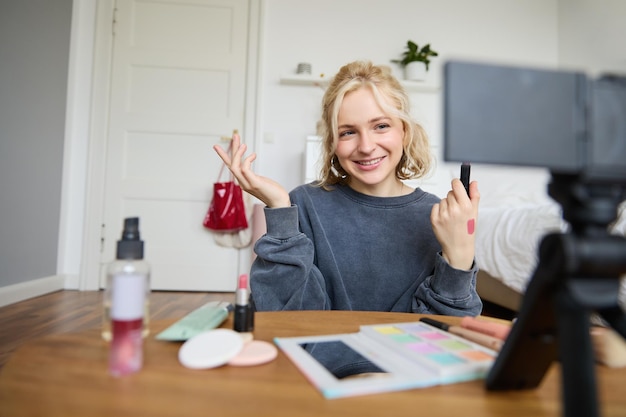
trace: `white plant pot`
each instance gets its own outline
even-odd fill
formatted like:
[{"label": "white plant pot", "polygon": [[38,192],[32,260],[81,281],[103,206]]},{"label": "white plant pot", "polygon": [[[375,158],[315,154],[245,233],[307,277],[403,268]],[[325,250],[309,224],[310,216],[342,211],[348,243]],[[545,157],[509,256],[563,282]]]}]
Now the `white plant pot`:
[{"label": "white plant pot", "polygon": [[425,81],[427,72],[425,64],[423,62],[415,61],[409,63],[404,67],[405,73],[405,79],[409,81]]}]

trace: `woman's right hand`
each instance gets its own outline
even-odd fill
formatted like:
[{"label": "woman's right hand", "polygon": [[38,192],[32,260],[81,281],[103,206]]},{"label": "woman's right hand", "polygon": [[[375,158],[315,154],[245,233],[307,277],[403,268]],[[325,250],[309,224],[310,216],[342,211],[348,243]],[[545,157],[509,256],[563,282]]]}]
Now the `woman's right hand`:
[{"label": "woman's right hand", "polygon": [[289,207],[291,204],[288,192],[278,183],[268,178],[261,176],[255,174],[251,168],[251,164],[256,158],[255,152],[245,158],[244,155],[247,149],[246,145],[241,143],[241,139],[238,133],[234,133],[232,137],[232,142],[231,155],[218,145],[214,145],[214,149],[228,168],[236,178],[241,188],[264,203],[270,208]]}]

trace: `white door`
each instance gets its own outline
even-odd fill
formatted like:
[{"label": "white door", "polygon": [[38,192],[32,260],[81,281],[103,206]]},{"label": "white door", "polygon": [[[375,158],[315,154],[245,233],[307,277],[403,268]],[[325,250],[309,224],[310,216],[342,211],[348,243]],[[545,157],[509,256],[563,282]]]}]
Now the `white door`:
[{"label": "white door", "polygon": [[152,267],[152,289],[168,290],[234,291],[237,279],[240,251],[215,245],[211,232],[203,228],[202,221],[211,197],[212,184],[217,178],[221,162],[211,147],[235,129],[242,129],[244,118],[248,16],[248,0],[117,0],[116,7],[110,95],[110,108],[104,200],[104,247],[101,262],[101,286],[106,263],[115,258],[116,241],[121,237],[123,217],[139,216],[141,237],[145,242],[145,257]]}]

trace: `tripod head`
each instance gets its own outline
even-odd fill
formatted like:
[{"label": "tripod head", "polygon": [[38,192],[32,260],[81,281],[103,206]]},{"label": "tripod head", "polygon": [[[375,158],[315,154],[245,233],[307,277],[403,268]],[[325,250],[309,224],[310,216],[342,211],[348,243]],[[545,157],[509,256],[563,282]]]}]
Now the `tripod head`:
[{"label": "tripod head", "polygon": [[591,181],[579,175],[552,173],[552,180],[548,187],[548,194],[561,205],[563,218],[570,224],[572,233],[579,235],[601,235],[606,234],[610,223],[616,219],[620,203],[626,199],[626,179],[621,181],[617,179],[613,182],[607,181]]}]

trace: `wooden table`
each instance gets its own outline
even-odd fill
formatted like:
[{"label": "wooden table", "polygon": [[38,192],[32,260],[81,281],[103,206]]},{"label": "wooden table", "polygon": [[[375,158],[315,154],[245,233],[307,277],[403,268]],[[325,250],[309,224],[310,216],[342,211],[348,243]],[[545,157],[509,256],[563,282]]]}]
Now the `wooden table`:
[{"label": "wooden table", "polygon": [[[261,366],[244,368],[228,366],[202,371],[186,369],[178,363],[177,354],[180,344],[154,340],[154,335],[174,321],[153,322],[152,334],[145,343],[145,363],[141,372],[122,378],[110,377],[107,370],[108,345],[101,340],[99,329],[75,333],[48,336],[28,343],[19,348],[9,360],[0,374],[0,417],[44,416],[48,417],[129,416],[166,417],[221,416],[378,416],[498,416],[561,416],[560,375],[555,364],[538,389],[512,392],[487,392],[482,380],[423,389],[330,400],[324,399],[281,351],[275,361]],[[296,336],[356,332],[361,324],[391,323],[418,320],[419,315],[394,313],[329,311],[324,312],[299,311],[257,313],[255,319],[255,339],[270,341],[277,336]],[[600,388],[601,412],[604,417],[626,416],[626,370],[597,367]],[[440,318],[443,322],[456,323],[458,318]],[[223,326],[232,328],[230,318]]]}]

